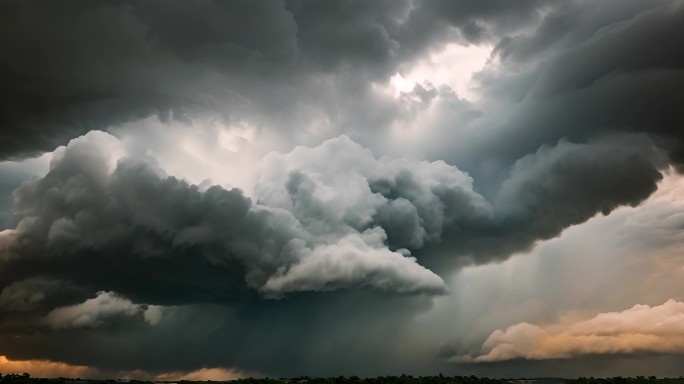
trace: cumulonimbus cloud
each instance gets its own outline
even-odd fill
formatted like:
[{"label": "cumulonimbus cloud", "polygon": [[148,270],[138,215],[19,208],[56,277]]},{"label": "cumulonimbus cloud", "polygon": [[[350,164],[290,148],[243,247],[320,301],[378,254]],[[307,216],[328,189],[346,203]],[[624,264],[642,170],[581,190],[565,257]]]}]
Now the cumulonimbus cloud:
[{"label": "cumulonimbus cloud", "polygon": [[[255,187],[255,203],[238,189],[227,190],[219,186],[200,187],[166,175],[151,159],[127,157],[119,142],[107,133],[93,132],[56,151],[47,176],[28,181],[15,191],[15,226],[0,233],[0,260],[5,260],[0,280],[5,285],[48,274],[102,291],[113,291],[143,303],[172,305],[184,303],[178,297],[199,297],[208,301],[225,301],[255,289],[271,297],[294,291],[325,291],[349,288],[369,288],[402,293],[446,293],[444,281],[411,254],[424,247],[450,240],[457,255],[474,254],[485,262],[495,254],[502,258],[539,240],[555,236],[566,226],[579,223],[601,211],[606,212],[623,204],[638,204],[654,190],[660,177],[658,151],[641,137],[628,137],[579,145],[563,142],[553,147],[545,147],[515,164],[493,206],[475,190],[473,179],[466,173],[441,161],[430,162],[388,157],[376,158],[372,152],[343,135],[314,147],[301,146],[286,154],[271,153],[261,164],[261,175]],[[145,279],[147,289],[124,283],[128,279]],[[590,177],[597,181],[578,190],[577,183]],[[634,165],[627,173],[619,165],[626,161]],[[163,295],[171,286],[183,295]]]},{"label": "cumulonimbus cloud", "polygon": [[464,355],[453,357],[453,362],[492,362],[516,359],[543,360],[550,359],[568,359],[585,355],[650,353],[673,354],[684,353],[684,303],[670,299],[663,304],[654,306],[638,305],[624,311],[600,313],[594,317],[583,321],[545,325],[538,325],[527,323],[514,324],[505,330],[495,330],[483,344],[480,354],[474,356]]},{"label": "cumulonimbus cloud", "polygon": [[[486,203],[472,188],[471,180],[455,168],[439,162],[434,163],[376,159],[367,151],[347,138],[335,139],[309,150],[316,155],[297,163],[297,153],[283,157],[289,168],[260,187],[265,197],[255,204],[238,189],[228,190],[216,185],[205,190],[165,174],[148,159],[116,158],[116,140],[104,133],[93,132],[73,142],[54,156],[49,173],[43,178],[27,181],[15,193],[16,215],[14,228],[0,232],[0,257],[5,263],[0,279],[8,284],[50,271],[61,274],[60,278],[96,286],[100,291],[113,291],[151,303],[159,299],[131,289],[123,280],[145,278],[150,286],[172,286],[203,290],[207,284],[216,286],[217,296],[229,297],[246,288],[260,290],[271,295],[291,291],[324,291],[334,289],[362,287],[405,293],[440,293],[445,291],[444,281],[433,272],[420,265],[407,249],[388,248],[394,240],[414,249],[422,246],[425,241],[435,241],[447,223],[486,208]],[[323,158],[328,158],[329,174],[356,173],[349,181],[353,186],[344,186],[345,179],[326,180],[310,170]],[[189,265],[203,271],[201,281],[185,272]],[[314,277],[299,272],[324,265],[324,270]],[[345,159],[334,158],[330,148],[352,155]],[[288,206],[275,201],[276,194],[290,202]],[[404,241],[400,235],[411,232],[415,234]],[[373,178],[362,173],[369,170],[377,174]],[[71,274],[75,267],[88,273]],[[375,182],[382,191],[371,191]],[[395,237],[388,246],[388,234]]]}]

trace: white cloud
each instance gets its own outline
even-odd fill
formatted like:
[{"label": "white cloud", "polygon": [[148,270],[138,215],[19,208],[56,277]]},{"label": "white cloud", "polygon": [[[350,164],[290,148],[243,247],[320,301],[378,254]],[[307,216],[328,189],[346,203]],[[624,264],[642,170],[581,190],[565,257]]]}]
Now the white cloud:
[{"label": "white cloud", "polygon": [[52,328],[67,328],[96,327],[103,324],[106,320],[118,316],[125,316],[130,317],[143,312],[144,320],[151,325],[155,325],[161,320],[162,314],[161,308],[157,306],[151,306],[147,307],[140,304],[136,304],[125,298],[120,296],[113,292],[100,291],[95,298],[89,299],[82,303],[70,306],[57,308],[49,312],[46,317],[46,321]]},{"label": "white cloud", "polygon": [[490,215],[490,207],[483,197],[473,190],[472,179],[460,170],[441,161],[431,162],[385,157],[375,158],[372,152],[343,135],[325,142],[317,147],[299,147],[287,154],[270,153],[263,161],[259,180],[255,189],[258,204],[289,212],[311,236],[292,240],[280,253],[292,262],[283,264],[260,290],[270,293],[293,291],[324,290],[362,286],[398,292],[445,292],[444,281],[398,248],[419,249],[429,242],[438,242],[444,227],[457,223],[480,220]]},{"label": "white cloud", "polygon": [[143,313],[144,320],[153,326],[158,324],[161,320],[163,316],[163,311],[161,306],[149,305]]},{"label": "white cloud", "polygon": [[[309,230],[318,235],[325,235],[331,232],[347,234],[351,229],[365,228],[384,214],[397,218],[404,218],[398,224],[406,226],[408,242],[407,247],[420,248],[425,242],[439,239],[444,226],[460,221],[477,220],[488,217],[491,213],[489,203],[474,190],[472,177],[456,168],[441,161],[431,162],[389,157],[375,158],[370,151],[345,136],[325,141],[318,147],[299,147],[287,154],[270,153],[264,160],[261,167],[261,174],[255,190],[258,203],[290,211]],[[391,230],[385,227],[388,236],[392,236]]]},{"label": "white cloud", "polygon": [[442,279],[431,271],[419,265],[414,257],[407,257],[410,253],[404,249],[393,253],[383,245],[386,237],[383,230],[376,227],[359,235],[353,234],[348,235],[335,244],[320,245],[310,249],[300,242],[293,244],[296,249],[292,251],[300,261],[288,269],[282,268],[266,282],[262,290],[268,293],[276,293],[296,291],[318,291],[333,290],[347,286],[371,287],[379,290],[406,293],[416,292],[445,293],[446,287]]}]

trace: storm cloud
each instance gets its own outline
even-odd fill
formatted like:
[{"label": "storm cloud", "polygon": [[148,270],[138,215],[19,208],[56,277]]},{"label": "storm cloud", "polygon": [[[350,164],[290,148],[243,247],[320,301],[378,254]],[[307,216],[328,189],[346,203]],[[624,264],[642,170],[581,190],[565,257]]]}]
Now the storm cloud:
[{"label": "storm cloud", "polygon": [[[496,375],[524,372],[528,366],[544,371],[561,360],[569,375],[586,374],[581,363],[588,355],[600,354],[614,365],[613,373],[632,366],[613,356],[652,352],[674,357],[683,351],[669,346],[659,330],[638,323],[639,338],[608,341],[600,351],[584,340],[617,325],[596,320],[614,312],[620,318],[668,319],[679,298],[653,276],[639,275],[652,296],[634,293],[615,299],[621,306],[587,299],[596,293],[560,294],[556,292],[572,271],[556,270],[557,279],[529,275],[507,275],[523,258],[537,260],[543,252],[549,265],[564,262],[569,249],[587,250],[576,262],[582,266],[633,263],[642,251],[645,271],[661,271],[655,265],[677,265],[679,179],[683,158],[684,5],[676,1],[11,1],[0,3],[0,367],[34,366],[35,372],[75,372],[90,377],[110,375],[170,379],[255,375],[351,375],[452,372],[482,374],[480,362],[489,362]],[[489,302],[504,283],[534,276],[540,294],[521,288],[511,304]],[[592,302],[583,319],[597,318],[560,327],[560,309],[583,311]],[[611,267],[610,282],[624,286],[631,277],[625,268]],[[583,324],[601,323],[589,333],[575,332]],[[567,349],[538,346],[571,340]],[[598,247],[601,233],[615,241]],[[632,221],[622,220],[626,212],[638,210]],[[620,251],[628,255],[626,262],[612,256]]]},{"label": "storm cloud", "polygon": [[[338,224],[333,218],[317,218],[331,227],[326,229],[312,217],[274,205],[254,204],[237,189],[229,190],[213,186],[202,192],[198,187],[170,177],[144,160],[111,158],[118,141],[111,136],[95,132],[73,142],[54,155],[49,172],[44,178],[26,182],[14,192],[17,227],[1,232],[3,268],[1,278],[6,285],[23,277],[52,277],[80,281],[84,270],[91,269],[86,278],[86,283],[100,290],[114,289],[118,292],[156,302],[155,291],[176,289],[191,297],[196,294],[199,301],[212,300],[210,296],[203,298],[201,292],[208,288],[216,293],[215,301],[223,295],[236,295],[248,288],[269,292],[323,290],[360,286],[403,292],[439,292],[445,289],[440,278],[418,264],[407,249],[392,251],[386,248],[386,234],[382,226],[373,225],[374,212],[356,218],[342,213]],[[290,187],[289,195],[303,212],[314,212],[324,206],[312,196],[299,200],[300,194],[289,180],[283,187]],[[156,271],[165,271],[157,282],[145,278],[147,288],[124,287],[132,280]],[[301,270],[322,268],[326,263],[329,276],[313,277]],[[356,198],[355,204],[366,203],[370,196]],[[456,183],[443,188],[459,191],[461,185]],[[470,200],[479,197],[471,191]],[[370,156],[366,160],[371,163],[377,160]],[[407,221],[413,223],[418,219],[409,217]],[[299,173],[285,172],[296,178]],[[455,177],[464,177],[454,169]],[[72,273],[71,267],[81,265]],[[343,144],[352,145],[347,139]]]},{"label": "storm cloud", "polygon": [[151,115],[181,120],[213,113],[230,121],[251,120],[262,126],[278,125],[281,130],[296,131],[316,120],[330,119],[336,132],[375,130],[391,121],[398,110],[392,101],[380,99],[370,86],[374,82],[383,82],[421,55],[439,48],[447,42],[471,43],[478,42],[494,43],[506,33],[514,32],[541,18],[545,5],[534,0],[513,6],[504,1],[486,1],[482,5],[456,4],[440,1],[378,1],[371,4],[361,1],[344,1],[322,4],[313,1],[237,2],[226,3],[205,0],[186,4],[177,1],[117,2],[92,3],[73,1],[58,5],[42,1],[11,1],[3,4],[2,23],[11,32],[2,38],[3,105],[0,118],[4,127],[2,158],[20,158],[51,150],[93,129],[104,129]]}]

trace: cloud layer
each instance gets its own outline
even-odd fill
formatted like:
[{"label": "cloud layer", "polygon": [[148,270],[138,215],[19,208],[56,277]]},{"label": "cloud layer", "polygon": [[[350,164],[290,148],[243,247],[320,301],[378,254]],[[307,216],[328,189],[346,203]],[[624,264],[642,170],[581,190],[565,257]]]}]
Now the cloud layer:
[{"label": "cloud layer", "polygon": [[11,360],[4,356],[0,356],[0,370],[6,374],[22,374],[27,373],[35,378],[58,378],[107,379],[115,376],[122,379],[141,380],[178,381],[182,380],[197,381],[223,381],[234,380],[246,377],[254,377],[259,375],[252,374],[248,375],[240,371],[221,368],[203,368],[195,371],[187,372],[178,371],[155,374],[139,370],[126,372],[108,372],[85,366],[78,366],[47,360]]}]

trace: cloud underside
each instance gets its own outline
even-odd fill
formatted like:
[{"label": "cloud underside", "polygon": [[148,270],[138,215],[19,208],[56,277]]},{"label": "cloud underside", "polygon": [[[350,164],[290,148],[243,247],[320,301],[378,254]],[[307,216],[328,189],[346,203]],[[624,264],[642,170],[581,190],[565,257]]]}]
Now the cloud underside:
[{"label": "cloud underside", "polygon": [[633,354],[684,354],[684,303],[670,299],[660,306],[637,305],[621,312],[601,313],[590,319],[576,322],[545,325],[541,326],[528,323],[521,323],[510,326],[504,331],[498,330],[492,333],[483,344],[481,354],[474,356],[463,355],[452,358],[453,362],[469,362],[473,363],[502,361],[516,359],[542,360],[553,359],[569,359],[589,355]]}]

